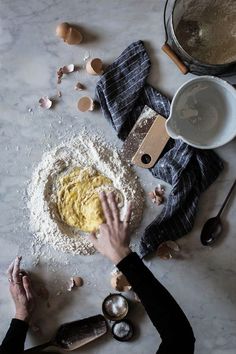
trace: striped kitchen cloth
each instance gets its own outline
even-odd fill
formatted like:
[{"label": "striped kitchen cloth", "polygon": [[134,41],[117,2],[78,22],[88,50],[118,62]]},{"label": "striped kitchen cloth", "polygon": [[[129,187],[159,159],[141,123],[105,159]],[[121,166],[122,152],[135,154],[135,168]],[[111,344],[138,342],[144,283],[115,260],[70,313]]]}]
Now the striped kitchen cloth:
[{"label": "striped kitchen cloth", "polygon": [[[139,246],[140,255],[144,257],[157,249],[162,242],[169,240],[176,240],[186,234],[192,229],[197,210],[198,203],[200,195],[217,177],[223,168],[223,162],[212,150],[199,150],[188,145],[181,140],[176,140],[170,139],[166,146],[163,154],[154,167],[150,170],[154,177],[161,179],[172,185],[172,190],[165,203],[162,211],[145,230],[141,238]],[[169,115],[170,103],[168,99],[146,83],[151,65],[150,60],[142,41],[138,41],[131,44],[107,69],[98,82],[96,88],[96,97],[100,104],[105,117],[109,120],[117,132],[120,139],[124,140],[132,128],[142,111],[145,104],[166,118]]]}]

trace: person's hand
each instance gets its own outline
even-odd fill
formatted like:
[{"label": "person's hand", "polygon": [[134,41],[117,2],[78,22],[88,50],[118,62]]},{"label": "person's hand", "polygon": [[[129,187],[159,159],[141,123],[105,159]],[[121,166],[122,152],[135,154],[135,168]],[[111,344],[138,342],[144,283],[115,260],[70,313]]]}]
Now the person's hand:
[{"label": "person's hand", "polygon": [[99,229],[99,237],[96,237],[96,233],[94,232],[89,235],[89,240],[99,252],[111,260],[114,264],[118,264],[122,259],[128,255],[131,251],[129,247],[130,241],[130,236],[128,230],[129,223],[131,216],[132,211],[131,207],[131,203],[129,203],[125,217],[123,221],[120,220],[120,215],[118,207],[116,202],[114,193],[109,193],[108,196],[103,192],[100,195],[104,215],[106,219],[106,223],[101,225]]},{"label": "person's hand", "polygon": [[8,269],[7,274],[8,272],[9,287],[12,298],[15,304],[15,318],[27,322],[29,322],[32,313],[34,308],[34,299],[33,290],[32,290],[30,277],[22,270],[20,268],[21,257],[17,257],[11,264]]}]

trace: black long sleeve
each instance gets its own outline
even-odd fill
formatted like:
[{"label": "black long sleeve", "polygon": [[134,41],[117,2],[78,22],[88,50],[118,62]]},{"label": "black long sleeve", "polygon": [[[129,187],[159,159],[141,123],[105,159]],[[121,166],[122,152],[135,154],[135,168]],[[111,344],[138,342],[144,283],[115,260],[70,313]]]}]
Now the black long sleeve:
[{"label": "black long sleeve", "polygon": [[191,326],[182,310],[167,290],[159,282],[145,265],[136,253],[131,253],[121,261],[117,266],[120,271],[125,275],[133,289],[139,297],[145,309],[153,324],[161,336],[162,342],[157,352],[159,354],[193,354],[195,340]]},{"label": "black long sleeve", "polygon": [[24,350],[24,345],[28,328],[28,324],[26,322],[16,319],[12,319],[9,329],[0,347],[0,354],[19,354],[23,352]]}]

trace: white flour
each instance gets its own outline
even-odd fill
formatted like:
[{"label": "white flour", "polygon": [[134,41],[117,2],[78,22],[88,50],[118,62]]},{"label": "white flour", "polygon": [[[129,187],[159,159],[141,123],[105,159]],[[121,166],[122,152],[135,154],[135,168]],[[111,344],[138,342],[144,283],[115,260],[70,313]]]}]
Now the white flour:
[{"label": "white flour", "polygon": [[58,176],[69,171],[75,167],[93,167],[112,180],[114,187],[120,191],[124,197],[124,205],[121,211],[121,218],[125,214],[128,201],[132,201],[134,210],[131,220],[131,228],[137,227],[141,219],[144,201],[143,192],[137,177],[129,165],[121,159],[116,149],[105,142],[101,137],[93,135],[89,136],[87,132],[83,131],[78,137],[58,146],[51,151],[44,153],[41,161],[33,174],[31,183],[28,189],[29,198],[28,207],[30,211],[30,227],[35,236],[34,245],[37,249],[41,244],[52,245],[55,249],[73,254],[81,254],[86,255],[94,253],[94,248],[87,239],[86,234],[63,223],[60,218],[57,208],[57,203],[56,188]]}]

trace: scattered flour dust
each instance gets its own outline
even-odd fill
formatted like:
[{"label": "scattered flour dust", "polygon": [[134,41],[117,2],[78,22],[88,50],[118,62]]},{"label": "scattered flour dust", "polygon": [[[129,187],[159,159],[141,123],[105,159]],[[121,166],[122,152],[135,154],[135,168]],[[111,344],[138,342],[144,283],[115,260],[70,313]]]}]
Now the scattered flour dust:
[{"label": "scattered flour dust", "polygon": [[95,252],[93,245],[88,240],[85,233],[64,223],[60,217],[57,206],[57,193],[58,179],[76,167],[86,167],[95,169],[112,180],[114,188],[120,191],[123,195],[123,206],[121,209],[121,219],[127,210],[128,201],[132,201],[133,207],[133,211],[130,223],[131,230],[135,228],[139,225],[142,216],[144,201],[143,191],[139,182],[138,178],[127,162],[121,159],[116,149],[99,136],[94,134],[90,136],[87,131],[82,131],[77,137],[56,147],[52,150],[43,154],[42,160],[34,172],[28,190],[29,201],[28,202],[28,207],[30,211],[30,227],[35,237],[33,243],[34,248],[42,247],[41,245],[52,246],[57,250],[75,255],[76,254],[89,255]]}]

